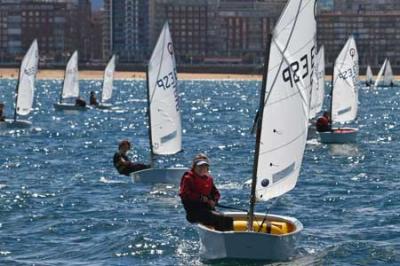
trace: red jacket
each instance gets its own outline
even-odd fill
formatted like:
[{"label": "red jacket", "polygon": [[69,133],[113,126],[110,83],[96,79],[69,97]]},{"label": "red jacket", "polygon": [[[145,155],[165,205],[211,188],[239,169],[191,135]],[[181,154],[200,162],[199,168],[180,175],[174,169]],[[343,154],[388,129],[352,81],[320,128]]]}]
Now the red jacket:
[{"label": "red jacket", "polygon": [[181,197],[182,201],[195,201],[200,202],[201,196],[207,196],[211,200],[215,201],[217,203],[220,197],[220,193],[214,184],[213,179],[210,175],[201,176],[197,175],[194,171],[190,170],[192,171],[185,172],[181,180],[179,192],[179,196]]},{"label": "red jacket", "polygon": [[317,131],[321,132],[330,131],[331,129],[331,123],[330,119],[324,116],[323,116],[319,118],[318,119],[316,122],[316,127]]}]

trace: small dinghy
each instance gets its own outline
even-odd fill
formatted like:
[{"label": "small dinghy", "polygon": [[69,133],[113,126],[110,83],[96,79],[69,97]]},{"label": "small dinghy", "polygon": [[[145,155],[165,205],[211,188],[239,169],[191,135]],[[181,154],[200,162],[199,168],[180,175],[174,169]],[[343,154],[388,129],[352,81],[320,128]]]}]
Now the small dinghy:
[{"label": "small dinghy", "polygon": [[54,103],[55,110],[60,111],[85,111],[89,109],[88,105],[81,106],[74,103],[62,102],[66,99],[72,98],[73,101],[78,97],[80,92],[79,85],[78,57],[78,53],[79,52],[75,51],[69,60],[66,68],[65,75],[63,83],[63,88],[60,95],[60,100],[58,103]]},{"label": "small dinghy", "polygon": [[388,58],[386,58],[378,73],[377,77],[374,84],[374,88],[381,87],[393,87],[394,85],[394,80],[393,73],[390,62]]},{"label": "small dinghy", "polygon": [[96,106],[96,108],[103,109],[110,109],[112,108],[112,104],[106,102],[112,97],[113,83],[115,68],[115,55],[113,55],[109,61],[104,72],[103,84],[102,95],[100,103]]},{"label": "small dinghy", "polygon": [[[148,109],[147,113],[149,121],[149,138],[152,164],[154,160],[154,155],[172,155],[182,151],[182,136],[181,115],[178,101],[176,65],[172,40],[167,21],[164,25],[149,62],[147,73]],[[151,168],[135,172],[131,174],[134,181],[146,183],[179,183],[183,174],[188,168],[170,168],[163,169]]]},{"label": "small dinghy", "polygon": [[309,96],[312,80],[311,76],[312,68],[311,64],[304,64],[315,58],[315,49],[316,23],[314,10],[315,0],[289,0],[273,31],[273,35],[268,38],[269,42],[266,57],[259,108],[255,126],[257,133],[251,185],[250,206],[248,212],[226,212],[225,215],[233,218],[234,222],[233,226],[234,230],[228,231],[219,231],[214,228],[199,224],[197,228],[199,233],[201,244],[200,250],[202,258],[208,260],[231,259],[264,260],[269,261],[288,261],[296,254],[296,241],[304,227],[296,218],[278,215],[258,213],[254,211],[256,202],[266,201],[287,193],[295,187],[301,168],[306,143],[309,115]]},{"label": "small dinghy", "polygon": [[366,75],[365,85],[369,87],[373,84],[373,75],[370,65],[368,65],[367,64]]},{"label": "small dinghy", "polygon": [[38,64],[39,58],[38,45],[37,40],[34,40],[25,56],[23,58],[19,72],[19,77],[15,94],[16,100],[14,112],[14,119],[5,119],[5,121],[0,122],[0,128],[14,129],[23,128],[28,128],[33,124],[27,120],[18,119],[18,115],[22,116],[26,116],[31,112],[32,108],[34,95],[36,75],[38,70]]},{"label": "small dinghy", "polygon": [[335,62],[333,78],[332,79],[331,106],[332,122],[333,126],[331,131],[325,132],[319,132],[320,139],[321,143],[352,143],[356,141],[358,129],[339,126],[336,124],[351,122],[356,118],[358,109],[358,82],[359,75],[358,54],[356,44],[353,36],[350,36]]}]

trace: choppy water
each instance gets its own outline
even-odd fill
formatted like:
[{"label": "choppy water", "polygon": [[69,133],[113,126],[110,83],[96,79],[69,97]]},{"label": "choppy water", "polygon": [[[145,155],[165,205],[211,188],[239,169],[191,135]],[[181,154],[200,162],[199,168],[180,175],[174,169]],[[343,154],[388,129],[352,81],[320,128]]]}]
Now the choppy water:
[{"label": "choppy water", "polygon": [[[117,81],[113,101],[116,107],[110,111],[92,110],[76,114],[54,112],[52,105],[58,99],[61,85],[60,81],[39,81],[35,98],[35,109],[30,116],[34,126],[28,130],[0,131],[0,265],[204,265],[199,256],[199,244],[196,229],[186,222],[175,186],[134,184],[128,177],[117,175],[112,165],[112,157],[119,140],[129,137],[135,145],[134,155],[140,160],[149,160],[148,151],[145,81]],[[400,246],[399,111],[399,88],[371,90],[363,88],[360,92],[360,110],[357,123],[360,129],[358,145],[348,146],[320,145],[316,139],[308,141],[300,178],[296,188],[278,199],[256,206],[261,212],[270,209],[274,213],[294,216],[304,223],[303,237],[299,242],[296,259],[287,265],[400,265]],[[248,200],[248,188],[243,188],[242,183],[250,177],[253,157],[254,137],[249,134],[258,100],[260,82],[216,81],[181,81],[179,88],[183,113],[184,152],[167,158],[159,158],[159,165],[189,165],[192,156],[200,151],[206,152],[212,160],[212,172],[223,196],[223,204],[247,208]],[[12,94],[15,88],[16,80],[0,80],[0,101],[7,102],[7,114],[11,114]],[[87,98],[90,90],[100,90],[101,83],[97,81],[81,81],[81,94]]]}]

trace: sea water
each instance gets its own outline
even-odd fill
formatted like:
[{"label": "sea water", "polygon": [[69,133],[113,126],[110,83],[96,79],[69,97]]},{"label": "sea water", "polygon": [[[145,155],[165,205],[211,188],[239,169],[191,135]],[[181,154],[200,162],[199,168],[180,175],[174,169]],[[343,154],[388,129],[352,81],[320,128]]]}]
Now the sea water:
[{"label": "sea water", "polygon": [[[199,254],[199,238],[195,227],[188,223],[177,193],[178,186],[165,184],[146,185],[132,182],[129,177],[118,175],[112,164],[112,158],[120,140],[129,139],[134,144],[130,157],[138,161],[149,162],[148,121],[146,114],[147,102],[145,82],[141,80],[121,80],[115,82],[112,110],[91,109],[85,112],[56,112],[52,104],[58,101],[62,84],[60,80],[41,80],[37,82],[33,112],[28,116],[33,125],[30,129],[9,129],[0,131],[0,265],[203,265],[208,263],[201,260]],[[316,139],[308,140],[301,173],[295,189],[271,202],[258,204],[256,210],[297,217],[305,226],[293,261],[281,265],[400,265],[400,259],[400,140],[400,87],[372,89],[362,88],[359,92],[359,115],[354,125],[359,128],[358,142],[353,145],[323,145]],[[249,190],[243,183],[251,177],[255,138],[250,132],[258,104],[261,82],[255,81],[179,81],[179,91],[183,130],[183,152],[176,155],[156,158],[159,167],[178,166],[189,167],[192,157],[199,152],[207,152],[211,161],[211,170],[222,196],[221,203],[240,208],[248,208]],[[4,79],[0,81],[0,101],[6,103],[6,115],[12,117],[16,81]],[[100,99],[101,81],[81,81],[81,96],[87,100],[92,89]],[[216,264],[232,265],[233,261]]]}]

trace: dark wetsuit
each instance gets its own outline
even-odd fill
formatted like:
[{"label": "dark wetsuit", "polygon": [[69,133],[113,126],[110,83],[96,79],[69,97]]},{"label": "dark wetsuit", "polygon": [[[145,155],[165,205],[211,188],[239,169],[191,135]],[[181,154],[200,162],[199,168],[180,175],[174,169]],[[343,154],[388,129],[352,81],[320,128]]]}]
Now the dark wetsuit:
[{"label": "dark wetsuit", "polygon": [[75,105],[81,107],[86,107],[86,102],[84,100],[80,99],[76,99],[75,101]]},{"label": "dark wetsuit", "polygon": [[188,171],[183,176],[181,180],[179,194],[186,212],[186,218],[191,223],[200,223],[205,225],[212,226],[217,230],[222,231],[228,231],[233,230],[233,218],[225,216],[218,212],[207,203],[202,202],[201,198],[204,196],[217,203],[220,197],[220,194],[213,182],[213,178],[209,175],[203,176],[199,176],[193,171]]},{"label": "dark wetsuit", "polygon": [[0,121],[3,121],[1,122],[5,121],[5,118],[3,114],[3,110],[1,108],[0,111]]},{"label": "dark wetsuit", "polygon": [[95,96],[90,96],[90,105],[94,105],[97,106],[98,104],[97,100]]},{"label": "dark wetsuit", "polygon": [[[113,164],[120,174],[127,175],[134,172],[150,168],[152,166],[139,163],[134,163],[129,161],[129,159],[126,155],[119,153],[121,152],[116,152],[114,155],[113,160]],[[122,159],[127,162],[128,162],[128,166],[123,164],[121,159]]]}]

